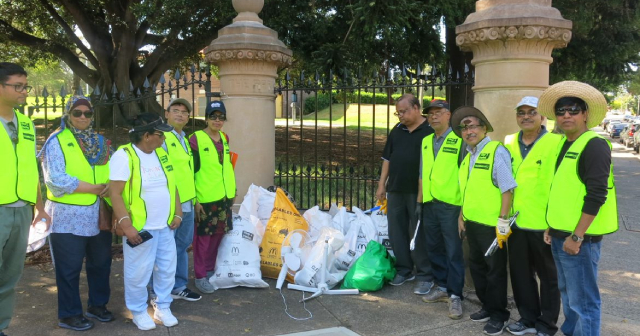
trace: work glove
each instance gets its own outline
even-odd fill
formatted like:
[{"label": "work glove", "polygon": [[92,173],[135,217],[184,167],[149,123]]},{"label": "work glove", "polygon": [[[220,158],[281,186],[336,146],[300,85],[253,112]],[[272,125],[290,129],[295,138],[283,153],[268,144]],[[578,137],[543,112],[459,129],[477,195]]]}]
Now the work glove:
[{"label": "work glove", "polygon": [[387,199],[385,199],[382,201],[378,200],[376,204],[376,206],[380,206],[380,207],[379,211],[385,214],[386,216],[387,212]]},{"label": "work glove", "polygon": [[505,219],[499,218],[497,223],[496,230],[496,234],[499,248],[502,249],[503,247],[503,243],[507,243],[506,242],[511,233],[511,230],[508,219]]},{"label": "work glove", "polygon": [[417,220],[419,221],[422,220],[422,212],[423,204],[418,202],[416,205],[415,213],[416,219]]}]

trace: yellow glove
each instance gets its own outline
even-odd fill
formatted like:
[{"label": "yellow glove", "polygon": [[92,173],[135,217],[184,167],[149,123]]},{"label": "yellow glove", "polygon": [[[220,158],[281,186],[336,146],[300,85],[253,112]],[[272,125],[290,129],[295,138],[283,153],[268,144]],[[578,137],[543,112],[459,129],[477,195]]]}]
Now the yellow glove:
[{"label": "yellow glove", "polygon": [[384,212],[382,213],[387,214],[387,199],[385,199],[382,201],[378,200],[376,204],[376,206],[380,206],[380,207],[379,211]]},{"label": "yellow glove", "polygon": [[508,238],[509,237],[511,233],[511,229],[509,225],[509,221],[510,220],[506,219],[499,218],[497,223],[496,230],[496,234],[499,248],[502,249],[503,247],[503,243],[506,243]]}]

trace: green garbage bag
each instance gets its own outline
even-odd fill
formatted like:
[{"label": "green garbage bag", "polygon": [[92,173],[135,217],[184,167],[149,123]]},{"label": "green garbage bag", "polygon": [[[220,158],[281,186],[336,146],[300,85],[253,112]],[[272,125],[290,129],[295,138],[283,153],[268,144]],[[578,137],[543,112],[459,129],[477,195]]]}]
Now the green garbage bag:
[{"label": "green garbage bag", "polygon": [[371,240],[367,245],[366,250],[361,257],[356,260],[345,276],[341,288],[344,289],[357,289],[364,292],[377,291],[381,289],[384,284],[392,280],[396,276],[395,263],[395,259],[388,253],[386,248],[375,240]]}]

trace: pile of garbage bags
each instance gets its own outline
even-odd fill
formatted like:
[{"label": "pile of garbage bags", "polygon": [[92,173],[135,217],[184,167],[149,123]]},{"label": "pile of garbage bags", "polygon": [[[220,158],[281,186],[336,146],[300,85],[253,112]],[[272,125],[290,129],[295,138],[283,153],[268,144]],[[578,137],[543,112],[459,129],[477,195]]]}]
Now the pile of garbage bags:
[{"label": "pile of garbage bags", "polygon": [[[344,207],[337,207],[334,203],[328,212],[322,210],[317,206],[307,210],[301,215],[284,191],[279,188],[274,192],[251,184],[238,213],[233,216],[233,229],[225,234],[220,245],[214,275],[209,279],[214,288],[229,288],[239,286],[259,288],[269,287],[262,277],[277,278],[282,267],[281,249],[286,237],[293,231],[302,232],[304,237],[300,244],[302,267],[298,272],[288,272],[287,281],[305,286],[313,287],[318,283],[321,265],[325,266],[325,283],[331,288],[344,281],[342,288],[355,288],[364,291],[378,290],[395,275],[394,260],[389,242],[387,218],[379,206],[367,211],[354,207],[349,211]],[[326,264],[322,261],[326,242],[329,242],[329,252]]]}]

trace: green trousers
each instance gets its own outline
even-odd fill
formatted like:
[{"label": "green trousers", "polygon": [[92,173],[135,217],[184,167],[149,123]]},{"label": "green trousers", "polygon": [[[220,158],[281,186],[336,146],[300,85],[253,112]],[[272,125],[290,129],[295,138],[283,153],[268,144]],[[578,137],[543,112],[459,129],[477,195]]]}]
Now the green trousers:
[{"label": "green trousers", "polygon": [[7,328],[11,319],[13,312],[15,300],[15,293],[14,289],[20,278],[23,270],[30,224],[31,224],[33,215],[33,207],[28,205],[21,207],[0,207],[0,246],[1,250],[0,257],[0,331]]}]

